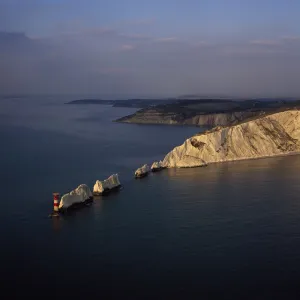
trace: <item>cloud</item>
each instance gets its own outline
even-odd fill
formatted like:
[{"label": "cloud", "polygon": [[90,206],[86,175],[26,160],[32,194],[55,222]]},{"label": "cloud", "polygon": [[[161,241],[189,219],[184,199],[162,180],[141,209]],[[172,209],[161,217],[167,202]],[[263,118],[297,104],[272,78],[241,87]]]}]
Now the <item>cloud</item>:
[{"label": "cloud", "polygon": [[232,46],[228,45],[229,46],[224,46],[220,48],[220,50],[222,54],[237,58],[241,58],[242,57],[247,58],[251,58],[255,57],[260,58],[265,58],[276,55],[277,54],[284,53],[284,50],[271,47],[259,47],[253,46],[251,47],[243,45],[236,46]]},{"label": "cloud", "polygon": [[153,40],[156,42],[160,42],[163,43],[174,42],[178,41],[178,38],[174,37],[167,37],[163,38],[159,38]]},{"label": "cloud", "polygon": [[278,40],[270,40],[264,39],[266,40],[262,39],[264,40],[256,40],[250,41],[250,44],[254,45],[263,46],[276,46],[281,45],[281,42]]},{"label": "cloud", "polygon": [[[73,30],[63,31],[58,35],[61,36],[67,36],[74,37],[79,36],[83,37],[96,36],[105,36],[103,35],[109,36],[118,35],[118,32],[115,30],[111,28],[101,27],[93,27],[91,28],[84,28]],[[54,38],[57,36],[53,36]]]},{"label": "cloud", "polygon": [[120,68],[106,67],[108,68],[101,68],[98,70],[97,71],[102,74],[120,74],[129,73],[130,71],[130,69],[128,68],[122,68],[118,67]]},{"label": "cloud", "polygon": [[298,36],[283,36],[281,39],[282,43],[286,45],[287,46],[291,46],[300,45],[300,37]]},{"label": "cloud", "polygon": [[286,41],[300,41],[300,36],[283,36],[282,39]]},{"label": "cloud", "polygon": [[136,40],[140,41],[141,40],[148,40],[152,39],[151,37],[147,35],[137,34],[126,34],[122,33],[120,34],[119,35],[119,36],[127,39]]},{"label": "cloud", "polygon": [[123,51],[130,51],[136,48],[135,47],[135,46],[127,44],[123,45],[121,47],[122,52]]},{"label": "cloud", "polygon": [[140,25],[138,26],[147,25],[151,25],[155,23],[156,22],[156,18],[146,18],[142,19],[128,20],[126,20],[120,23],[123,25]]},{"label": "cloud", "polygon": [[191,46],[200,48],[205,47],[213,46],[213,44],[205,41],[193,41],[192,43],[191,41]]}]

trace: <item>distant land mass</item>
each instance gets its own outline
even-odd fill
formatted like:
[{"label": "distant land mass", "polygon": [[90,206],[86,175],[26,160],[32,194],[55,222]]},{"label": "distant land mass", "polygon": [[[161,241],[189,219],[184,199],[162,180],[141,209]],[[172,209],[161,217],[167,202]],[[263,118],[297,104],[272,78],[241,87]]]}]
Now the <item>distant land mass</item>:
[{"label": "distant land mass", "polygon": [[156,105],[156,106],[144,108],[132,114],[116,120],[117,122],[143,124],[157,124],[180,125],[207,126],[223,126],[235,124],[252,117],[263,115],[269,113],[277,112],[289,109],[300,107],[300,100],[296,100],[284,99],[280,100],[276,99],[263,99],[237,100],[211,99],[191,100],[184,99],[186,100],[178,100],[172,103]]},{"label": "distant land mass", "polygon": [[122,107],[141,108],[133,114],[115,120],[116,122],[142,124],[155,124],[178,125],[203,126],[224,126],[236,124],[247,119],[263,115],[300,107],[300,100],[289,98],[282,99],[267,98],[243,99],[244,100],[233,99],[215,98],[193,99],[193,97],[199,97],[199,95],[185,95],[178,98],[156,99],[139,99],[117,100],[87,99],[74,100],[65,104],[82,105],[110,105],[114,107]]},{"label": "distant land mass", "polygon": [[92,99],[82,99],[78,100],[74,100],[66,103],[66,104],[89,105],[110,105],[114,107],[126,107],[141,108],[145,108],[154,106],[162,104],[169,104],[174,103],[178,100],[174,99],[138,99],[116,100],[112,100]]}]

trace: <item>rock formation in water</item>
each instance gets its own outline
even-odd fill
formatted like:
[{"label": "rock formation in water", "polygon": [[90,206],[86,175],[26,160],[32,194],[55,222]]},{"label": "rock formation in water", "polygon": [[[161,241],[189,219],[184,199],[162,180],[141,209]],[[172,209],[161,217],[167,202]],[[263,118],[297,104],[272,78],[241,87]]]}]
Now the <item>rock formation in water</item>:
[{"label": "rock formation in water", "polygon": [[62,210],[66,209],[77,204],[81,204],[91,199],[93,195],[92,194],[89,188],[86,184],[81,184],[75,189],[69,193],[63,195],[60,201],[59,205],[59,209]]},{"label": "rock formation in water", "polygon": [[211,130],[196,135],[186,140],[182,145],[175,148],[165,156],[163,163],[168,167],[195,167],[205,165],[209,163],[221,162],[266,157],[300,152],[300,111],[296,110],[287,110],[289,111],[280,112],[257,118],[253,120],[231,126],[223,127],[219,126]]},{"label": "rock formation in water", "polygon": [[106,194],[110,191],[120,187],[121,185],[121,184],[119,180],[118,174],[114,174],[105,180],[101,181],[97,180],[93,188],[93,195],[97,196],[98,195]]},{"label": "rock formation in water", "polygon": [[150,167],[146,164],[136,170],[135,173],[135,177],[138,178],[147,176],[150,170]]}]

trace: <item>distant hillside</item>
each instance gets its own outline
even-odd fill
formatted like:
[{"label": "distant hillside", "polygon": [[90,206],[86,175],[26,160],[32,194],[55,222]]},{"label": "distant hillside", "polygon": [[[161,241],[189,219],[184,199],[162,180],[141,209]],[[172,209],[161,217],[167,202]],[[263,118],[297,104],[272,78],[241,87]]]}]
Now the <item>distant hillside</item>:
[{"label": "distant hillside", "polygon": [[300,107],[300,100],[259,100],[255,99],[240,101],[216,99],[190,100],[184,99],[186,100],[178,100],[172,103],[163,105],[159,105],[142,109],[131,115],[116,120],[117,122],[147,124],[157,124],[180,125],[212,126],[236,124],[240,121],[267,113],[290,109],[296,107]]},{"label": "distant hillside", "polygon": [[117,100],[112,100],[90,99],[80,99],[78,100],[74,100],[66,103],[66,104],[79,105],[111,105],[114,107],[127,107],[140,108],[144,108],[153,106],[163,104],[175,103],[178,100],[172,99],[139,99]]},{"label": "distant hillside", "polygon": [[78,99],[80,100],[75,100],[65,103],[66,104],[83,105],[90,105],[88,104],[96,105],[94,104],[101,105],[113,105],[114,102],[111,100],[92,99],[91,99]]}]

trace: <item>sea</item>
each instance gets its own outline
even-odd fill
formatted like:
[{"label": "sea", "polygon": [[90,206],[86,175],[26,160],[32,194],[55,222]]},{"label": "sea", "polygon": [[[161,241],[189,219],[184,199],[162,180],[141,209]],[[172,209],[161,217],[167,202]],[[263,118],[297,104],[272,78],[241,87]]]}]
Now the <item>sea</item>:
[{"label": "sea", "polygon": [[[172,149],[194,134],[201,132],[205,128],[182,126],[123,124],[112,121],[118,118],[136,112],[135,108],[116,108],[106,105],[68,105],[64,102],[80,99],[75,96],[2,96],[0,100],[0,185],[2,206],[0,210],[1,258],[1,294],[10,299],[36,298],[101,299],[300,299],[300,156],[291,156],[215,164],[202,168],[164,170],[139,180],[134,179],[134,171],[143,164],[162,159]],[[124,189],[95,200],[91,205],[59,218],[49,218],[53,205],[52,192],[66,193],[84,183],[92,189],[96,180],[102,180],[117,172]]]}]

